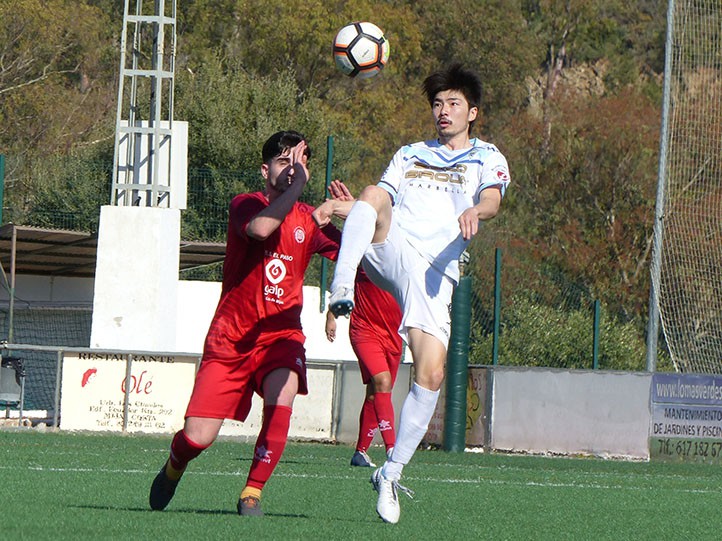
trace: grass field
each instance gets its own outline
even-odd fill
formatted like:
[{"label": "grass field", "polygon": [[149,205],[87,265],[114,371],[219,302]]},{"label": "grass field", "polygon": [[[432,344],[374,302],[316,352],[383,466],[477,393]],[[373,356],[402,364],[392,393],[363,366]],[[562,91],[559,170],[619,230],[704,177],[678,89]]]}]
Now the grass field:
[{"label": "grass field", "polygon": [[[0,431],[0,537],[5,540],[26,539],[346,539],[408,539],[419,540],[476,539],[673,540],[718,538],[722,525],[722,472],[719,467],[699,464],[669,464],[432,451],[419,451],[405,471],[403,482],[417,493],[413,501],[401,495],[401,519],[398,525],[383,524],[374,512],[376,499],[368,480],[371,469],[349,467],[351,447],[311,443],[290,443],[279,466],[264,492],[264,518],[238,517],[235,506],[249,467],[252,444],[220,440],[192,463],[169,507],[164,512],[151,512],[146,501],[150,483],[166,457],[170,437],[75,434],[14,429]],[[380,460],[382,451],[374,448],[371,454]]]}]

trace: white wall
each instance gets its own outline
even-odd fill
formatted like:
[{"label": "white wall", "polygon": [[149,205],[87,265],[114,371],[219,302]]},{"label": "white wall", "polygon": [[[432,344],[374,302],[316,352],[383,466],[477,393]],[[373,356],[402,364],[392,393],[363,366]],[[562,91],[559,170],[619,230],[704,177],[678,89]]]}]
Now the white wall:
[{"label": "white wall", "polygon": [[491,447],[498,450],[540,453],[581,454],[645,458],[649,456],[648,442],[650,421],[650,389],[652,374],[609,371],[569,370],[537,368],[493,367],[493,390]]},{"label": "white wall", "polygon": [[[650,418],[650,389],[652,374],[604,371],[582,371],[512,367],[489,367],[493,372],[491,411],[490,448],[495,450],[540,453],[579,454],[647,459]],[[325,314],[319,312],[319,291],[317,287],[305,286],[302,322],[307,339],[307,356],[310,361],[345,360],[337,369],[321,368],[316,378],[317,367],[312,367],[314,386],[311,397],[298,397],[298,430],[291,433],[294,438],[325,438],[334,433],[338,441],[351,443],[355,440],[358,420],[358,410],[363,399],[363,387],[347,333],[348,319],[339,320],[338,338],[335,344],[328,343],[324,334]],[[177,339],[176,353],[199,353],[220,294],[220,284],[203,282],[178,282]],[[93,280],[77,278],[55,278],[22,275],[16,278],[17,299],[39,303],[59,302],[89,305],[92,301]],[[235,426],[230,422],[223,434],[252,436],[257,428],[260,410],[257,402],[246,426]],[[394,393],[394,402],[397,412],[408,389],[410,370],[403,366]],[[322,413],[322,417],[303,418],[305,409]],[[122,349],[141,349],[128,342]]]},{"label": "white wall", "polygon": [[[216,282],[180,281],[178,285],[178,303],[176,352],[201,353],[206,334],[220,296],[221,284]],[[303,286],[304,304],[301,317],[303,329],[307,338],[306,349],[307,359],[320,360],[344,360],[355,361],[356,357],[351,347],[348,336],[348,318],[337,319],[337,339],[332,343],[328,342],[325,335],[326,314],[320,312],[320,299],[319,288],[314,286]]]},{"label": "white wall", "polygon": [[176,319],[177,315],[180,223],[180,210],[174,209],[139,207],[122,207],[106,205],[101,208],[95,276],[92,323],[90,347],[106,349],[129,349],[151,351],[172,351],[176,346]]},{"label": "white wall", "polygon": [[[166,351],[169,352],[201,354],[205,337],[220,296],[221,284],[217,282],[187,281],[179,281],[177,285],[177,305],[175,318],[166,318],[167,323],[175,320],[175,346]],[[333,344],[327,341],[325,334],[326,314],[319,311],[320,305],[319,288],[315,286],[303,286],[304,304],[301,316],[302,325],[307,338],[306,344],[307,358],[317,360],[340,360],[357,361],[348,338],[348,318],[337,319],[337,338]],[[94,283],[93,278],[70,278],[24,275],[17,275],[16,280],[16,303],[23,301],[45,305],[49,303],[70,304],[89,306],[93,305]],[[140,346],[143,341],[142,336],[136,345],[133,340],[127,340],[121,349],[132,350],[147,349]],[[0,289],[0,302],[8,300],[7,290]],[[122,295],[122,289],[116,288],[114,294]],[[146,305],[144,309],[153,309]]]}]

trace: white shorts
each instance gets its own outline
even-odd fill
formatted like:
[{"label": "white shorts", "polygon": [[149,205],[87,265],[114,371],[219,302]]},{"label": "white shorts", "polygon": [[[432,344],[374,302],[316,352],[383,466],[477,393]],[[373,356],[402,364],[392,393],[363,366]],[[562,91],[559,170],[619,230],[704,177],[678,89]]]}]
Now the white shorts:
[{"label": "white shorts", "polygon": [[399,332],[403,339],[408,343],[408,328],[417,328],[436,337],[448,350],[451,322],[451,303],[454,287],[453,281],[441,271],[431,265],[407,240],[402,231],[393,219],[387,238],[384,242],[369,245],[362,262],[364,269],[373,282],[393,295],[401,307],[403,314]]}]

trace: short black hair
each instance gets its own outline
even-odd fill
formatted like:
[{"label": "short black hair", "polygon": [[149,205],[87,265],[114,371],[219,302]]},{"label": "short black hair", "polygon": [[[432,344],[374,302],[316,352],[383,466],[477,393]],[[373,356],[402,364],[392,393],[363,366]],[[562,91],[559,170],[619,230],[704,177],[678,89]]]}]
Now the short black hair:
[{"label": "short black hair", "polygon": [[[430,105],[433,106],[434,100],[438,93],[449,90],[455,90],[460,92],[465,98],[471,108],[475,107],[480,110],[482,95],[482,85],[481,80],[475,72],[465,68],[459,63],[455,63],[445,69],[435,72],[426,78],[423,83],[423,90]],[[470,127],[474,124],[472,120]]]},{"label": "short black hair", "polygon": [[[262,150],[262,157],[263,163],[268,163],[274,158],[281,155],[287,150],[292,148],[305,139],[304,135],[298,132],[292,130],[278,131],[270,137],[264,144]],[[306,157],[310,159],[311,155],[311,149],[308,145],[305,152]]]}]

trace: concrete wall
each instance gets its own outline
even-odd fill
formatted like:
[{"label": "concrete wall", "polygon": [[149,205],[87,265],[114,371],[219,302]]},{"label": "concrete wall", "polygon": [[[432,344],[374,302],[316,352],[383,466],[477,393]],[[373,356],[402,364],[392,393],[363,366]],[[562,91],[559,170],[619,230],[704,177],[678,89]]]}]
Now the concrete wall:
[{"label": "concrete wall", "polygon": [[176,324],[178,293],[180,214],[178,209],[105,206],[101,208],[94,287],[91,347],[109,349],[132,349],[158,351],[173,351],[176,346]]},{"label": "concrete wall", "polygon": [[[178,288],[177,342],[174,351],[179,352],[201,353],[206,333],[220,297],[221,284],[213,282],[179,281]],[[307,358],[317,360],[332,360],[357,361],[348,337],[349,320],[345,317],[337,320],[337,339],[332,343],[328,341],[325,334],[326,313],[320,311],[320,289],[314,286],[303,286],[304,304],[301,316],[301,321],[307,340],[305,345]]]},{"label": "concrete wall", "polygon": [[[175,325],[175,346],[164,351],[201,354],[206,333],[220,296],[221,284],[216,282],[177,281],[177,304],[175,316],[164,320]],[[22,307],[27,303],[41,305],[92,306],[94,298],[94,280],[90,278],[73,278],[20,275],[16,276],[16,307]],[[348,336],[348,318],[337,319],[337,338],[332,344],[325,338],[325,313],[320,313],[320,289],[314,286],[304,286],[304,306],[301,317],[306,338],[307,359],[356,361]],[[147,349],[129,341],[120,349]],[[0,288],[0,302],[8,302],[7,290]],[[117,295],[122,291],[116,288]]]},{"label": "concrete wall", "polygon": [[597,456],[618,456],[647,459],[649,455],[648,444],[650,421],[650,389],[652,374],[603,371],[576,371],[533,368],[494,367],[493,374],[491,416],[491,448],[498,450],[540,453],[585,454]]},{"label": "concrete wall", "polygon": [[[649,458],[650,394],[651,374],[602,371],[575,371],[538,368],[482,367],[470,370],[469,399],[467,442],[471,445],[485,445],[490,449],[516,452],[578,454],[645,459]],[[357,435],[359,410],[365,393],[348,337],[348,320],[340,318],[336,343],[329,343],[324,334],[325,315],[319,311],[319,289],[308,285],[304,290],[305,304],[301,318],[307,338],[307,356],[311,364],[328,361],[332,366],[314,367],[312,397],[300,397],[297,402],[299,417],[294,419],[291,438],[331,438],[344,443],[353,443]],[[200,354],[205,335],[220,293],[219,283],[178,282],[177,342],[175,352]],[[17,297],[29,302],[92,304],[92,280],[18,276],[16,285]],[[393,398],[397,416],[409,386],[411,372],[409,364],[402,365]],[[227,427],[224,434],[250,437],[255,434],[260,417],[260,407],[254,404],[254,412],[245,426]],[[443,397],[434,419],[428,441],[443,446]]]}]

